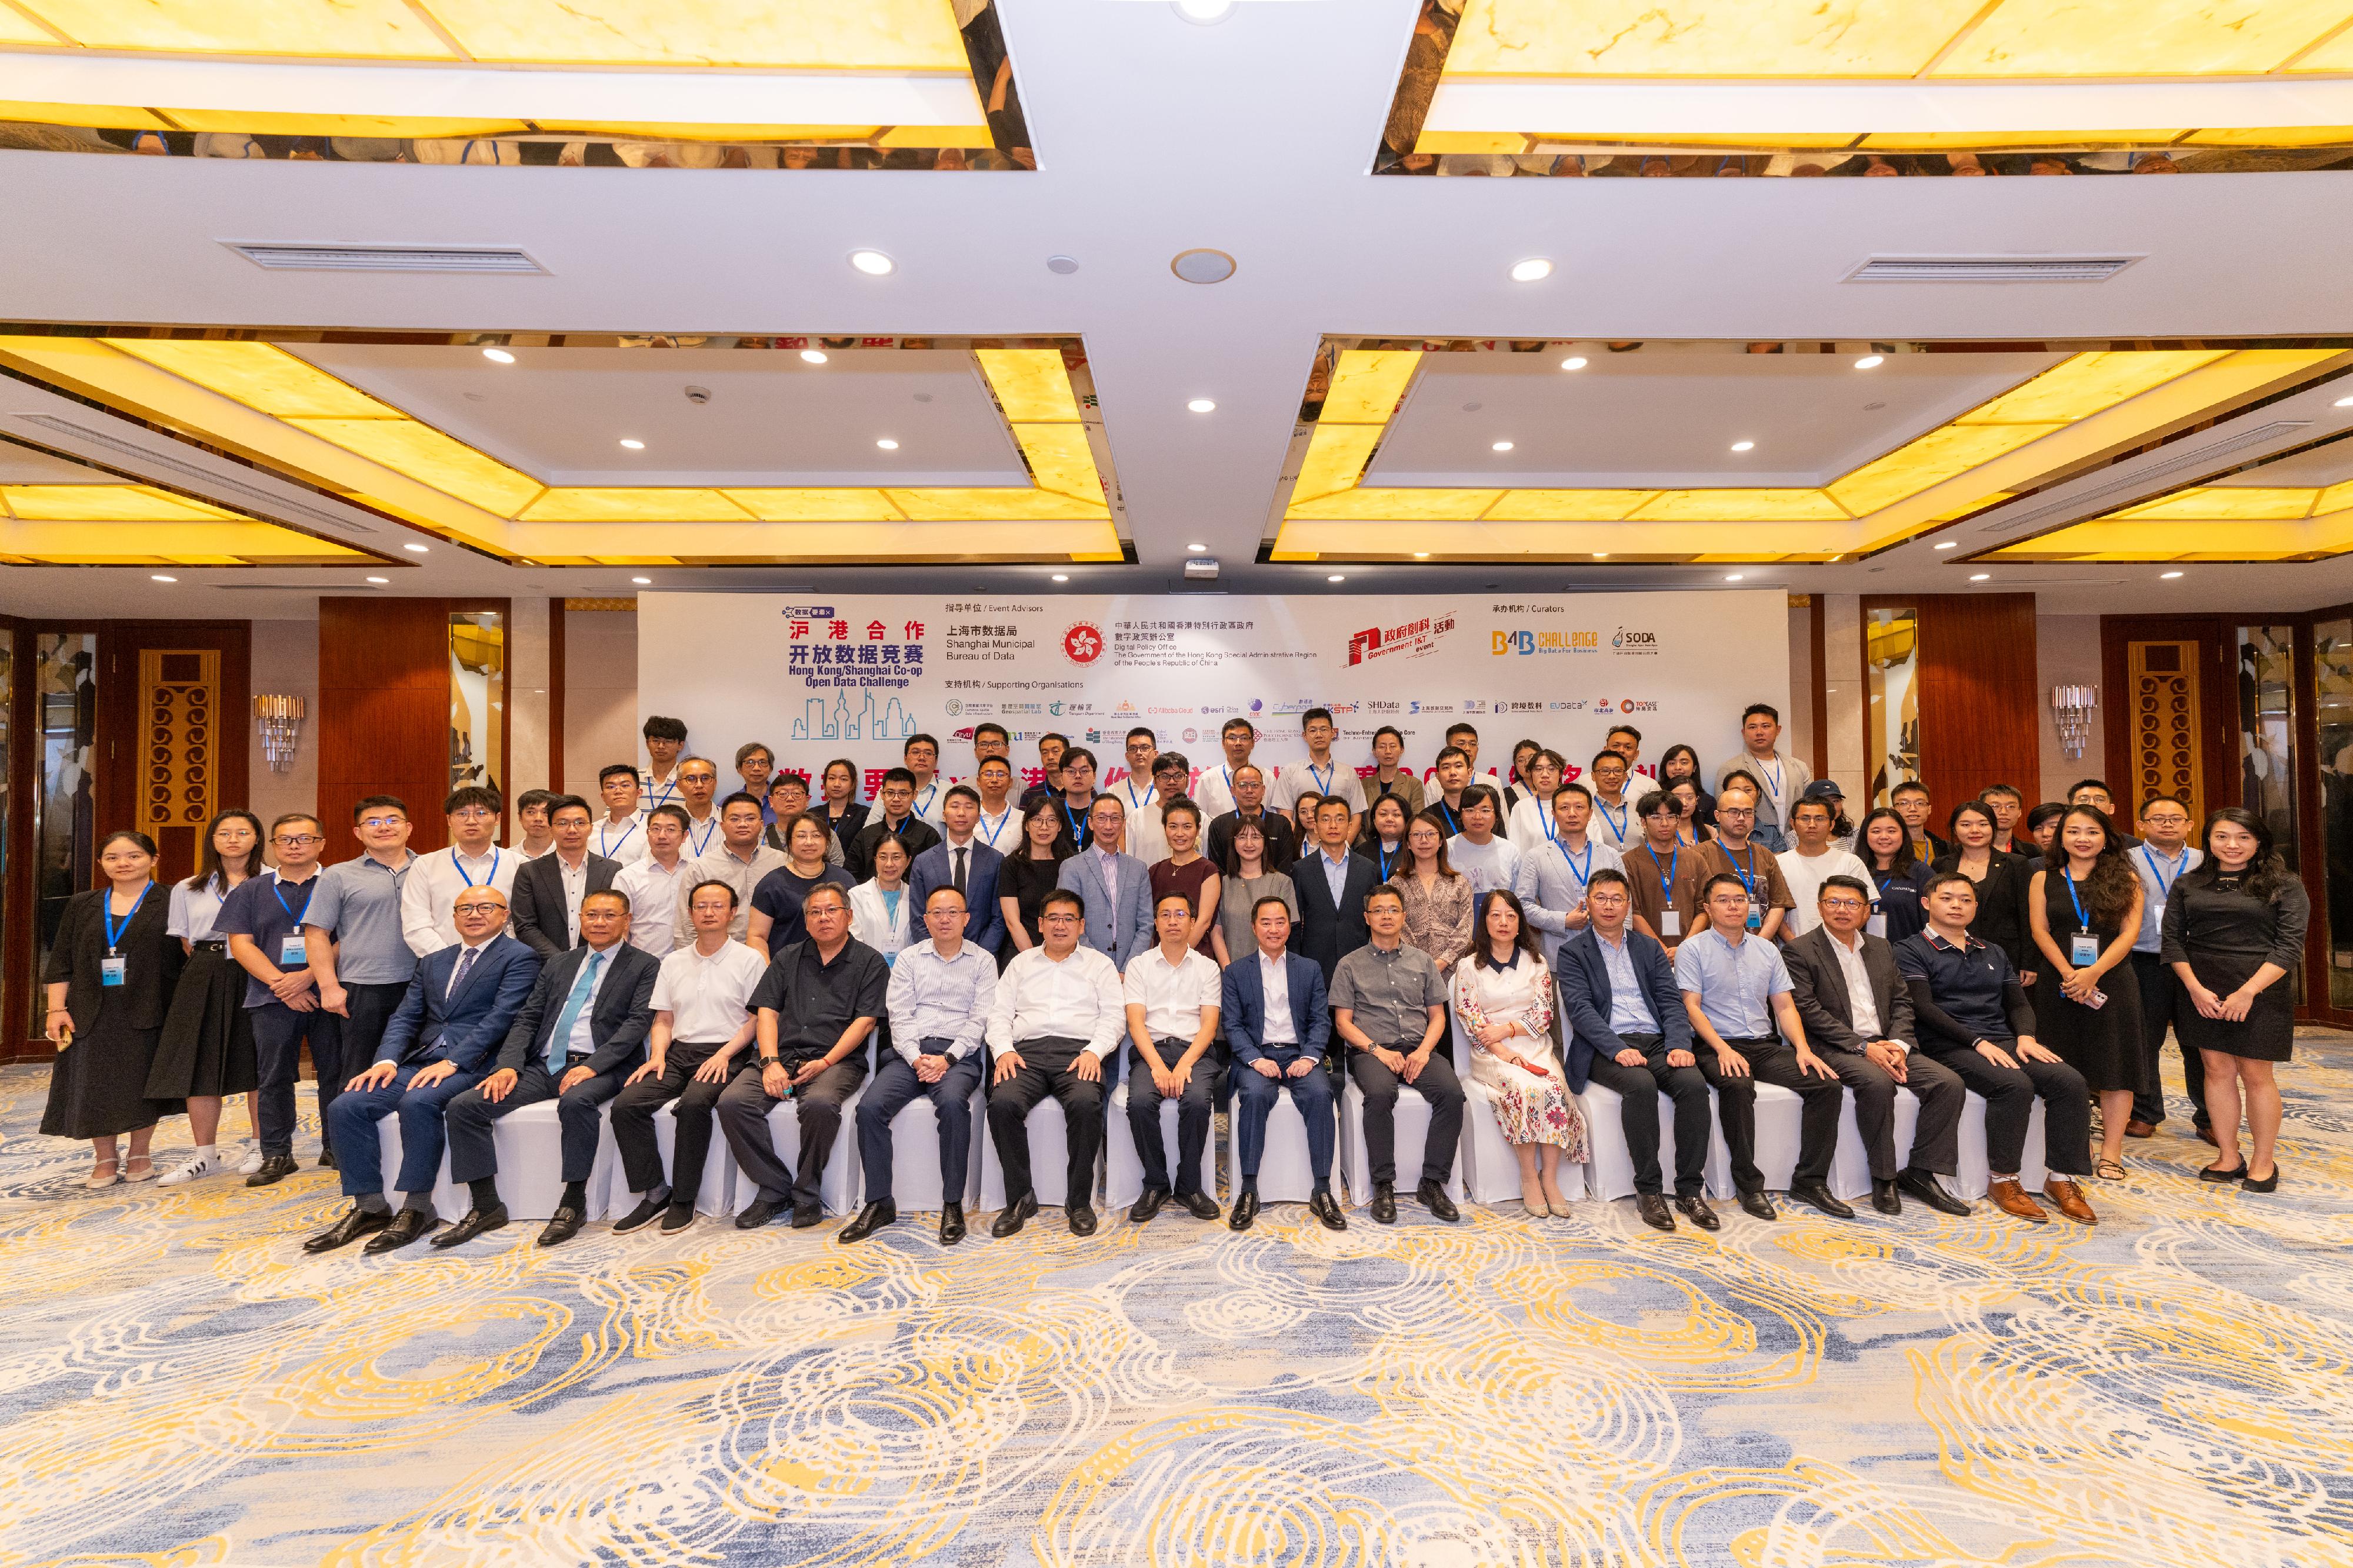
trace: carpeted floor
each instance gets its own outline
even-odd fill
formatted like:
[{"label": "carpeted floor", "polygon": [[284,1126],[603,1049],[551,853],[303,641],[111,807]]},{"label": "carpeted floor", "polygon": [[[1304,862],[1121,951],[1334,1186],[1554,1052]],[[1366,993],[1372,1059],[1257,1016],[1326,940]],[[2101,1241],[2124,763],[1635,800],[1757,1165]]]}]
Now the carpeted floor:
[{"label": "carpeted floor", "polygon": [[1531,1222],[1514,1205],[1327,1234],[1289,1205],[1241,1237],[1176,1213],[1076,1240],[1052,1215],[1015,1239],[940,1249],[919,1221],[849,1249],[824,1228],[615,1237],[603,1225],[549,1252],[522,1225],[450,1253],[306,1258],[294,1243],[341,1210],[331,1173],[250,1192],[237,1179],[84,1193],[88,1149],[37,1135],[45,1072],[0,1072],[0,1563],[860,1564],[1696,1564],[2308,1565],[2353,1563],[2353,1050],[2307,1048],[2292,1069],[2283,1189],[2268,1198],[2197,1184],[2184,1101],[2157,1140],[2129,1145],[2130,1180],[2093,1188],[2102,1225],[2030,1227],[1998,1215],[1728,1220],[1719,1237],[1645,1231],[1626,1202]]}]

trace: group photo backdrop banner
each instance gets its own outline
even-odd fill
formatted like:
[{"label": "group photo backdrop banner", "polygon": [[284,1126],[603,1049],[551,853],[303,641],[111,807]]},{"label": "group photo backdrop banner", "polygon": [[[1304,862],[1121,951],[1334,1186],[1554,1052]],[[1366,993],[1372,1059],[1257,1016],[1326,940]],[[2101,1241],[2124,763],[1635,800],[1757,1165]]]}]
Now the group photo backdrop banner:
[{"label": "group photo backdrop banner", "polygon": [[974,727],[993,719],[1011,732],[1017,774],[1035,782],[1037,736],[1057,731],[1096,753],[1102,781],[1124,771],[1124,739],[1130,728],[1150,726],[1162,751],[1182,751],[1198,774],[1222,763],[1218,732],[1229,717],[1250,718],[1261,733],[1254,760],[1274,772],[1306,761],[1299,716],[1320,705],[1335,714],[1338,761],[1369,770],[1371,735],[1387,723],[1405,735],[1404,764],[1426,778],[1449,725],[1466,721],[1479,729],[1481,773],[1507,771],[1514,742],[1531,737],[1566,754],[1577,777],[1615,722],[1630,722],[1643,733],[1641,773],[1677,741],[1694,745],[1706,772],[1740,748],[1740,711],[1758,700],[1788,713],[1789,655],[1786,595],[1775,590],[1522,595],[1496,593],[1432,596],[1018,595],[981,597],[856,595],[643,593],[638,599],[638,717],[666,713],[688,725],[691,750],[718,763],[724,794],[737,746],[755,740],[775,749],[780,769],[813,775],[836,756],[856,763],[865,800],[918,731],[939,739],[944,778],[970,775]]}]

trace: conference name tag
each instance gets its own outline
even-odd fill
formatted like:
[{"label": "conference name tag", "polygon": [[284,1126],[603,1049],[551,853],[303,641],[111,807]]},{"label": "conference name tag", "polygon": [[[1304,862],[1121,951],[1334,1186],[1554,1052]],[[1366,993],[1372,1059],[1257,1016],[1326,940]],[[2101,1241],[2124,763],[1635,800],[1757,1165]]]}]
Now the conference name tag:
[{"label": "conference name tag", "polygon": [[1884,911],[1874,906],[1874,910],[1866,921],[1865,930],[1870,934],[1884,938],[1887,932],[1887,918]]},{"label": "conference name tag", "polygon": [[2098,961],[2099,946],[2095,934],[2086,931],[2079,931],[2073,935],[2071,943],[2071,963],[2077,967],[2087,966]]},{"label": "conference name tag", "polygon": [[1681,935],[1680,911],[1670,906],[1662,911],[1661,921],[1661,935],[1666,938],[1675,938]]},{"label": "conference name tag", "polygon": [[1761,929],[1762,920],[1762,912],[1756,901],[1752,899],[1749,903],[1746,922],[1746,930],[1752,932],[1757,931]]},{"label": "conference name tag", "polygon": [[281,968],[295,968],[307,967],[307,953],[303,937],[298,932],[282,936],[278,962]]},{"label": "conference name tag", "polygon": [[127,961],[125,957],[110,955],[101,959],[101,986],[106,987],[117,987],[125,984]]}]

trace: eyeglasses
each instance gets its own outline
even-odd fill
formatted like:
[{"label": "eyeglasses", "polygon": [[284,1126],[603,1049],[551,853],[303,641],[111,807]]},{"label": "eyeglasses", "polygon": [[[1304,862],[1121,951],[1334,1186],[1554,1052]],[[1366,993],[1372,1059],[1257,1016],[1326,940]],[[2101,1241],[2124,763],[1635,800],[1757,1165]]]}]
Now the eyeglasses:
[{"label": "eyeglasses", "polygon": [[407,819],[404,817],[391,817],[377,816],[363,819],[361,826],[364,828],[375,830],[386,829],[397,826],[406,826]]},{"label": "eyeglasses", "polygon": [[1820,907],[1830,910],[1852,910],[1866,909],[1868,905],[1862,900],[1850,897],[1842,898],[1825,899],[1820,900]]},{"label": "eyeglasses", "polygon": [[1060,924],[1074,923],[1082,921],[1083,916],[1068,912],[1046,913],[1041,916],[1041,923],[1051,924]]},{"label": "eyeglasses", "polygon": [[280,835],[274,837],[273,842],[279,846],[286,847],[297,847],[307,845],[324,842],[322,837],[318,835]]},{"label": "eyeglasses", "polygon": [[502,905],[495,901],[476,901],[453,905],[453,913],[498,913],[503,909]]},{"label": "eyeglasses", "polygon": [[450,814],[453,818],[466,820],[479,820],[491,817],[496,814],[486,808],[479,806],[467,806]]},{"label": "eyeglasses", "polygon": [[717,775],[713,773],[681,773],[678,780],[681,784],[715,784]]}]

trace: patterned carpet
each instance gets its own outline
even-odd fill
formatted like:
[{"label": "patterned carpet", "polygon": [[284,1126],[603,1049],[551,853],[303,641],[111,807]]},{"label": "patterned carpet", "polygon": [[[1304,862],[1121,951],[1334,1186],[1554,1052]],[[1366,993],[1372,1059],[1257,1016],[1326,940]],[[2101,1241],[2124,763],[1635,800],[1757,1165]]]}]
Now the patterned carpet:
[{"label": "patterned carpet", "polygon": [[1514,1205],[1327,1235],[1290,1205],[1241,1237],[1176,1213],[1078,1241],[1052,1216],[1014,1239],[941,1250],[920,1223],[847,1250],[822,1230],[614,1237],[602,1226],[549,1252],[522,1226],[450,1253],[305,1258],[293,1244],[341,1209],[327,1173],[251,1193],[236,1181],[82,1193],[87,1149],[37,1136],[43,1070],[0,1071],[0,1563],[472,1563],[1098,1565],[1974,1564],[2316,1564],[2353,1563],[2353,1051],[2309,1050],[2292,1069],[2284,1188],[2268,1199],[2199,1184],[2177,1079],[2174,1122],[2131,1151],[2129,1181],[2094,1188],[2102,1226],[2029,1227],[2000,1217],[1729,1220],[1718,1238],[1643,1231],[1627,1202],[1532,1222]]}]

